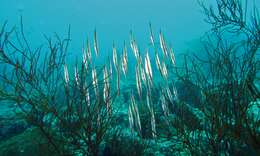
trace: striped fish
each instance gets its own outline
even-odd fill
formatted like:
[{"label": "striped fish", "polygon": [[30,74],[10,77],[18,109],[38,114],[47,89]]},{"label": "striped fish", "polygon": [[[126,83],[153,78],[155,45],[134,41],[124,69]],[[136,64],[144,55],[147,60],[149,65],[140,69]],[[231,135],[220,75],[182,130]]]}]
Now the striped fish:
[{"label": "striped fish", "polygon": [[149,56],[148,49],[145,56],[145,71],[148,76],[148,77],[150,81],[151,83],[152,81],[152,71],[151,64]]},{"label": "striped fish", "polygon": [[84,60],[82,60],[85,67],[86,71],[88,71],[88,59],[87,61],[88,58],[86,53],[83,47],[82,52],[82,59]]},{"label": "striped fish", "polygon": [[90,96],[88,88],[86,88],[86,96],[85,94],[86,98],[86,103],[88,107],[89,107],[91,103]]},{"label": "striped fish", "polygon": [[97,75],[95,67],[93,67],[92,72],[92,82],[96,96],[98,96],[98,82]]},{"label": "striped fish", "polygon": [[133,114],[131,106],[131,105],[130,103],[128,110],[128,116],[129,124],[132,134],[134,131],[134,123]]},{"label": "striped fish", "polygon": [[78,87],[80,85],[79,80],[78,68],[76,66],[74,69],[74,73],[75,81]]},{"label": "striped fish", "polygon": [[99,53],[99,52],[97,38],[97,34],[95,29],[94,32],[94,48],[96,55],[97,57]]},{"label": "striped fish", "polygon": [[141,135],[142,130],[141,126],[141,122],[139,113],[138,108],[135,101],[133,94],[132,92],[131,99],[131,103],[135,114],[136,120],[136,124],[138,128],[139,134]]},{"label": "striped fish", "polygon": [[105,102],[107,106],[107,110],[110,114],[111,112],[111,108],[109,96],[110,85],[109,84],[109,79],[108,72],[106,66],[105,66],[103,70],[104,87],[103,93],[103,97]]},{"label": "striped fish", "polygon": [[127,56],[128,58],[127,54],[127,50],[126,45],[124,47],[122,59],[122,69],[125,76],[126,76],[126,75],[128,68],[128,60]]},{"label": "striped fish", "polygon": [[65,63],[64,68],[64,78],[67,85],[69,84],[69,75],[67,65]]},{"label": "striped fish", "polygon": [[138,47],[135,40],[133,39],[133,35],[131,31],[130,33],[130,45],[136,59],[137,60],[139,60],[139,56],[140,58]]},{"label": "striped fish", "polygon": [[174,53],[172,48],[170,48],[170,59],[173,66],[176,66],[176,62]]},{"label": "striped fish", "polygon": [[139,97],[141,97],[142,89],[141,83],[140,72],[137,64],[136,67],[136,80],[137,92],[138,90]]},{"label": "striped fish", "polygon": [[158,53],[156,52],[155,56],[156,54],[155,59],[156,57],[156,66],[162,76],[162,69],[159,57]]},{"label": "striped fish", "polygon": [[164,54],[164,57],[167,57],[168,55],[166,43],[163,36],[161,31],[160,30],[159,36],[160,42],[160,46]]},{"label": "striped fish", "polygon": [[150,40],[153,47],[155,47],[154,35],[153,34],[152,27],[151,23],[149,23],[150,33]]},{"label": "striped fish", "polygon": [[115,69],[118,70],[118,64],[117,55],[117,51],[115,46],[113,43],[113,61]]},{"label": "striped fish", "polygon": [[162,62],[162,66],[160,67],[162,67],[161,72],[162,70],[162,75],[165,80],[167,80],[168,74],[167,68],[165,62]]},{"label": "striped fish", "polygon": [[90,44],[89,40],[87,40],[87,57],[90,63],[92,63],[92,56]]},{"label": "striped fish", "polygon": [[152,134],[153,138],[156,138],[156,128],[155,117],[153,109],[151,109],[151,120]]}]

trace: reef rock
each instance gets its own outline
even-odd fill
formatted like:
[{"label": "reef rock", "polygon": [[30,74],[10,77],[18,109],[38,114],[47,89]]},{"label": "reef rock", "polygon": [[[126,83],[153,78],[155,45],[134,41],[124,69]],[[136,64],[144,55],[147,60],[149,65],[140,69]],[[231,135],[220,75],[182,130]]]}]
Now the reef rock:
[{"label": "reef rock", "polygon": [[13,104],[10,104],[2,102],[0,106],[0,140],[5,140],[10,138],[11,137],[21,133],[28,127],[24,121],[18,118],[17,114],[15,113],[16,109]]}]

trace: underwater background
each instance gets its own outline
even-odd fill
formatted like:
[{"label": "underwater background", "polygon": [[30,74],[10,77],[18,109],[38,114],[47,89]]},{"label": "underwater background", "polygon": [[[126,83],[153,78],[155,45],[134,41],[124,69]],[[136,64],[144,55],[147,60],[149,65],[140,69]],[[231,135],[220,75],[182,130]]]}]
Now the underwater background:
[{"label": "underwater background", "polygon": [[[168,155],[260,155],[260,118],[259,53],[260,37],[259,14],[260,0],[203,0],[204,7],[196,0],[36,0],[0,0],[0,129],[0,156],[55,155],[102,155],[106,156]],[[210,4],[217,15],[211,14],[206,9]]]},{"label": "underwater background", "polygon": [[92,36],[94,29],[97,29],[101,47],[105,54],[111,51],[111,46],[113,42],[123,45],[123,41],[127,41],[129,37],[129,30],[133,31],[143,50],[149,43],[149,22],[151,22],[156,32],[162,31],[165,32],[165,36],[173,45],[177,52],[184,50],[186,46],[187,42],[198,39],[205,32],[210,29],[209,25],[203,21],[204,17],[196,0],[164,0],[160,1],[154,0],[126,0],[122,1],[118,0],[111,0],[107,1],[103,0],[67,0],[63,1],[55,0],[48,0],[44,1],[38,0],[30,1],[32,0],[11,0],[7,1],[3,0],[1,3],[1,14],[0,18],[2,23],[7,19],[9,25],[19,24],[20,16],[23,16],[26,27],[25,31],[31,41],[33,45],[41,44],[44,39],[43,34],[50,35],[55,32],[59,34],[65,34],[70,24],[73,42],[72,50],[76,51],[80,51],[87,36]]}]

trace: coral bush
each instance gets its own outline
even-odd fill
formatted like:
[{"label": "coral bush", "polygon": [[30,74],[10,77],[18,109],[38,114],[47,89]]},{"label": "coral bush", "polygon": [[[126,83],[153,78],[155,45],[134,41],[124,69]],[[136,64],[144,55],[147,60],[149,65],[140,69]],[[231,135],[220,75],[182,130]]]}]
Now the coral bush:
[{"label": "coral bush", "polygon": [[[18,112],[28,124],[37,127],[46,138],[52,147],[53,151],[59,155],[73,155],[77,153],[85,155],[98,155],[100,146],[107,131],[111,127],[110,123],[114,121],[113,117],[114,109],[110,107],[113,102],[114,96],[112,92],[107,87],[105,99],[100,91],[101,87],[108,85],[110,76],[102,77],[100,73],[103,69],[97,69],[96,84],[92,83],[91,71],[96,73],[96,68],[88,62],[81,62],[79,68],[75,67],[76,73],[75,78],[69,80],[69,74],[66,68],[65,60],[70,40],[70,32],[65,40],[58,37],[54,39],[47,38],[48,43],[47,47],[40,47],[34,50],[30,46],[23,33],[23,25],[21,22],[21,31],[19,32],[15,29],[9,32],[5,30],[5,25],[3,26],[0,34],[1,38],[0,59],[2,71],[0,75],[2,85],[1,98],[12,102],[16,104],[20,111]],[[11,40],[11,36],[14,30],[20,36],[16,36],[16,41]],[[65,79],[62,78],[65,71]],[[16,42],[20,43],[17,46]]]},{"label": "coral bush", "polygon": [[[195,85],[201,93],[199,96],[191,92],[195,97],[201,97],[198,115],[201,114],[202,120],[197,120],[201,122],[196,122],[184,123],[186,113],[180,110],[183,114],[178,116],[174,121],[170,120],[169,123],[173,123],[172,126],[177,129],[177,136],[181,138],[184,146],[189,150],[192,155],[217,155],[226,154],[231,155],[242,154],[247,155],[247,151],[251,155],[258,155],[260,146],[259,141],[260,132],[259,125],[259,120],[252,120],[248,112],[254,104],[254,101],[259,104],[259,90],[256,86],[259,76],[259,56],[258,56],[260,40],[260,30],[258,11],[255,9],[253,14],[249,20],[245,12],[247,5],[243,5],[241,1],[229,0],[221,0],[217,2],[217,10],[212,7],[207,7],[201,2],[203,10],[206,15],[206,19],[212,26],[212,30],[206,34],[206,38],[203,42],[204,48],[206,55],[202,58],[196,56],[189,56],[184,65],[184,72],[180,71],[178,75],[179,79],[184,82],[188,81]],[[195,124],[198,129],[190,129],[190,124]],[[255,109],[257,117],[260,113],[259,109]],[[192,91],[192,88],[184,91],[186,92]]]}]

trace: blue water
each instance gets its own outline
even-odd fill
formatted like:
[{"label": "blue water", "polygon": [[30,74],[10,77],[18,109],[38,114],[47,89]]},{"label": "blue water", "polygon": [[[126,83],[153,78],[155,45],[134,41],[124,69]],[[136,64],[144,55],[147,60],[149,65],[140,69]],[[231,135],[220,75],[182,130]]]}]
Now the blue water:
[{"label": "blue water", "polygon": [[[111,50],[111,46],[114,41],[118,45],[123,45],[124,41],[129,39],[129,31],[132,29],[136,37],[142,48],[146,48],[149,41],[149,31],[148,23],[151,22],[155,32],[162,30],[165,34],[166,39],[173,46],[177,53],[182,52],[188,47],[187,43],[196,40],[209,30],[210,26],[204,21],[205,17],[199,5],[196,0],[43,0],[1,0],[0,11],[0,22],[8,21],[9,26],[19,25],[21,15],[24,19],[25,31],[34,46],[41,44],[44,39],[43,34],[51,35],[55,32],[61,35],[65,34],[68,29],[68,25],[71,25],[73,51],[80,51],[85,42],[87,37],[93,37],[93,29],[97,29],[102,52],[106,53]],[[260,0],[249,1],[249,7],[255,4],[258,8],[260,5]],[[214,0],[203,1],[215,5]]]},{"label": "blue water", "polygon": [[151,22],[155,32],[162,30],[165,34],[166,39],[170,42],[177,52],[184,50],[187,42],[198,38],[206,31],[210,28],[208,24],[204,22],[204,17],[196,0],[44,0],[1,0],[0,10],[0,22],[7,20],[9,25],[19,25],[20,16],[23,16],[26,34],[27,34],[33,45],[41,44],[44,39],[43,34],[51,35],[55,32],[61,35],[66,33],[69,24],[71,27],[73,51],[79,51],[87,37],[93,37],[93,29],[97,29],[100,45],[103,53],[111,52],[111,46],[114,41],[118,45],[123,45],[124,40],[128,41],[129,37],[129,32],[131,29],[134,33],[140,46],[144,49],[149,44],[149,30],[148,23]]}]

